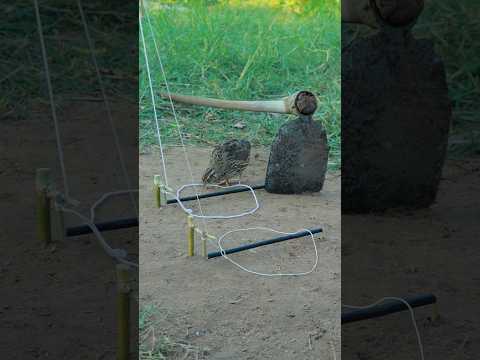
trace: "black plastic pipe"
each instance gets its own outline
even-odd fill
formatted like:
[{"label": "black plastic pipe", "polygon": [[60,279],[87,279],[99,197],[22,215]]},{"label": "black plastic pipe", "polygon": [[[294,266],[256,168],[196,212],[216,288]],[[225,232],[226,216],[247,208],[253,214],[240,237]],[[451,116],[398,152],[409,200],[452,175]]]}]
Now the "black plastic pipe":
[{"label": "black plastic pipe", "polygon": [[[106,222],[98,223],[95,224],[99,231],[101,232],[105,231],[109,231],[134,227],[138,227],[139,223],[137,218],[126,218],[128,219],[123,219],[110,221]],[[67,228],[66,233],[66,237],[75,236],[89,234],[93,232],[91,228],[87,225],[80,225],[73,227]]]},{"label": "black plastic pipe", "polygon": [[[282,236],[268,240],[261,241],[241,246],[223,250],[225,254],[230,254],[239,252],[259,247],[276,243],[298,238],[310,235],[310,232],[306,231],[303,231],[295,234]],[[208,253],[208,259],[214,258],[222,256],[222,254],[220,251]],[[312,234],[321,233],[323,230],[320,228],[310,230]]]},{"label": "black plastic pipe", "polygon": [[[342,311],[341,322],[343,324],[375,318],[399,312],[408,310],[408,307],[402,302],[398,301],[391,299],[393,300],[387,300],[373,307],[364,309],[349,309],[345,311]],[[434,304],[437,300],[433,294],[423,294],[419,295],[415,295],[402,298],[413,308]]]},{"label": "black plastic pipe", "polygon": [[[236,187],[238,188],[234,188],[227,190],[222,191],[199,194],[197,198],[197,195],[180,198],[181,202],[185,202],[192,201],[199,199],[214,197],[226,195],[230,194],[243,192],[250,191],[250,189],[245,187]],[[264,184],[260,185],[258,185],[250,187],[254,190],[257,190],[265,188]],[[179,201],[175,198],[176,199],[171,199],[167,200],[167,204],[173,204],[178,202]]]},{"label": "black plastic pipe", "polygon": [[[130,218],[128,219],[123,219],[110,221],[106,222],[98,223],[96,225],[99,231],[108,231],[127,228],[134,227],[138,226],[138,218]],[[207,193],[198,195],[199,199],[212,197],[221,196],[229,194],[250,191],[250,189],[245,187],[238,187],[227,190],[216,192]],[[73,227],[66,229],[66,236],[76,236],[80,235],[89,234],[93,232],[88,225],[81,225],[79,226]],[[193,201],[197,199],[197,196],[189,196],[180,199],[183,202]],[[255,190],[263,189],[266,185],[262,184],[260,185],[252,186],[252,189]],[[171,199],[167,200],[167,204],[178,203],[177,199]]]}]

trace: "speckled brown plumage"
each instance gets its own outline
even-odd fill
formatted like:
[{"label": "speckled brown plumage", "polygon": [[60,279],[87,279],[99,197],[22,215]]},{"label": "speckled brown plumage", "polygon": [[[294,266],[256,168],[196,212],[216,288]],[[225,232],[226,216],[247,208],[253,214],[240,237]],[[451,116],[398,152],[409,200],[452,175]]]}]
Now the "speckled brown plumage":
[{"label": "speckled brown plumage", "polygon": [[229,184],[231,179],[239,178],[244,170],[248,166],[250,155],[251,146],[249,142],[245,140],[229,140],[215,147],[212,152],[209,165],[205,171],[202,180],[204,184],[220,184],[224,183]]}]

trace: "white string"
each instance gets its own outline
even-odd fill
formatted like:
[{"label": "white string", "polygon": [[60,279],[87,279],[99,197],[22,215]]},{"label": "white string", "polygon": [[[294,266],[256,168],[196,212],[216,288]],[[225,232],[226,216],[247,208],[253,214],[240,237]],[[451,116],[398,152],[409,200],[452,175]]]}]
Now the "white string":
[{"label": "white string", "polygon": [[[251,227],[253,228],[240,229],[229,231],[218,238],[218,246],[223,257],[242,270],[246,271],[248,273],[256,275],[270,277],[293,276],[300,276],[307,275],[311,273],[316,269],[319,259],[318,252],[313,233],[308,229],[302,229],[296,232],[292,233],[283,232],[263,227]],[[293,235],[297,234],[301,232],[307,232],[309,233],[313,243],[315,254],[315,259],[314,263],[312,267],[309,271],[296,273],[264,273],[251,270],[241,265],[237,262],[230,258],[226,253],[222,245],[224,238],[233,233],[239,232],[250,231],[254,231],[257,230],[269,231],[284,235]]]},{"label": "white string", "polygon": [[109,197],[121,195],[133,192],[138,192],[138,190],[123,190],[103,194],[90,208],[90,219],[74,209],[65,207],[63,201],[59,201],[60,194],[53,192],[48,195],[55,199],[55,209],[68,213],[74,214],[82,220],[84,224],[88,226],[96,237],[100,245],[107,254],[107,255],[124,264],[138,268],[138,264],[125,260],[127,253],[124,249],[113,249],[105,239],[98,228],[95,223],[95,209]]},{"label": "white string", "polygon": [[[91,38],[90,33],[84,12],[81,0],[77,0],[78,7],[83,25],[85,34],[91,55],[92,61],[94,65],[98,82],[100,87],[102,97],[104,101],[105,106],[111,129],[113,134],[115,145],[119,158],[123,174],[126,182],[127,188],[132,188],[128,172],[126,166],[117,131],[114,120],[112,115],[110,103],[106,94],[105,88],[98,64],[93,43]],[[130,194],[130,198],[136,214],[138,214],[138,210],[135,198],[132,191]]]},{"label": "white string", "polygon": [[168,188],[168,180],[165,159],[161,137],[158,117],[156,109],[156,104],[152,81],[151,77],[147,51],[146,46],[141,17],[139,21],[140,32],[141,36],[144,53],[144,57],[146,66],[148,80],[153,110],[157,136],[160,148],[161,158],[164,176],[165,184]]},{"label": "white string", "polygon": [[98,206],[99,206],[108,198],[121,195],[134,193],[140,191],[137,189],[134,189],[130,190],[122,190],[103,194],[91,207],[90,210],[90,219],[93,223],[95,220],[95,211]]},{"label": "white string", "polygon": [[[151,22],[148,7],[145,0],[143,1],[144,14],[147,20],[154,45],[155,50],[163,77],[172,111],[177,128],[187,167],[191,180],[192,184],[182,186],[177,192],[177,199],[182,209],[192,216],[203,219],[204,233],[208,234],[206,218],[218,218],[224,219],[233,218],[230,216],[224,216],[218,215],[213,217],[209,216],[205,216],[198,193],[196,190],[196,186],[191,165],[181,130],[181,126],[174,105],[165,71]],[[244,271],[261,276],[297,276],[310,274],[316,269],[318,262],[318,252],[313,234],[307,228],[305,231],[310,232],[314,246],[315,252],[315,262],[311,270],[303,273],[281,274],[269,274],[252,271],[235,262],[225,254],[221,245],[223,238],[229,234],[234,232],[250,230],[249,228],[230,231],[218,238],[218,244],[219,248],[222,252],[222,256]],[[179,194],[184,188],[189,186],[194,188],[197,201],[199,207],[200,215],[194,215],[191,210],[184,207],[179,198]],[[154,110],[155,112],[155,102],[153,92],[153,87],[150,76],[150,72],[142,24],[142,19],[140,17],[140,28],[145,58],[145,60]],[[253,211],[240,214],[240,216],[249,215],[258,209],[258,202],[254,190],[250,188],[254,196],[257,206]],[[286,233],[266,228],[251,228],[254,229],[262,229],[286,235],[292,235],[298,233]],[[156,133],[160,143],[161,139],[159,129]]]},{"label": "white string", "polygon": [[242,187],[249,189],[253,196],[256,206],[250,210],[238,214],[230,215],[204,215],[203,213],[200,215],[194,214],[192,209],[186,208],[181,200],[181,192],[186,188],[192,187],[203,186],[204,184],[195,183],[197,184],[187,184],[182,186],[177,190],[176,194],[176,198],[177,202],[184,211],[191,216],[195,218],[210,219],[230,219],[242,217],[250,215],[256,212],[259,208],[259,203],[256,194],[254,190],[251,186],[244,184],[239,184],[232,186],[224,186],[213,184],[209,185],[215,187],[224,189]]},{"label": "white string", "polygon": [[139,269],[139,265],[133,262],[126,260],[125,258],[127,255],[126,251],[122,249],[114,249],[109,246],[102,234],[98,229],[94,222],[93,222],[87,217],[83,215],[79,212],[73,209],[64,207],[63,205],[56,203],[59,209],[65,212],[73,214],[80,218],[92,231],[98,240],[101,246],[109,256],[113,258],[119,262]]},{"label": "white string", "polygon": [[51,112],[54,124],[55,133],[56,137],[56,144],[57,152],[61,169],[64,188],[64,192],[66,200],[70,200],[70,193],[67,179],[67,175],[65,167],[63,149],[56,109],[55,101],[51,81],[51,77],[49,68],[48,59],[45,43],[42,24],[39,7],[38,0],[33,0],[35,9],[35,12],[38,30],[41,48],[42,57],[44,68],[47,85],[48,93],[50,102]]},{"label": "white string", "polygon": [[[51,81],[51,75],[49,69],[48,60],[45,43],[39,7],[38,0],[34,0],[35,12],[40,40],[42,54],[42,58],[44,66],[52,116],[54,123],[58,156],[59,158],[64,186],[64,192],[63,196],[66,203],[73,204],[77,202],[70,198],[70,193],[68,185],[67,176],[64,162],[63,147],[60,135],[59,127],[55,103]],[[90,219],[74,209],[67,208],[56,200],[55,205],[57,209],[64,212],[73,214],[83,220],[85,224],[89,227],[98,239],[100,244],[107,254],[121,263],[138,268],[138,265],[125,259],[127,255],[126,251],[122,249],[114,249],[110,247],[94,223],[93,218]],[[104,195],[100,201],[97,201],[91,209],[91,213],[94,217],[94,208],[105,199],[114,193]],[[106,97],[103,88],[103,84],[100,77],[99,80],[101,83],[103,99],[106,101]],[[81,12],[84,21],[83,11],[79,0],[79,8]],[[90,49],[92,52],[91,42],[88,35]],[[99,75],[98,67],[95,59],[95,65]],[[109,114],[111,116],[107,101],[106,103]],[[137,207],[133,200],[135,208]]]},{"label": "white string", "polygon": [[416,321],[414,311],[410,304],[404,299],[396,297],[385,297],[372,304],[364,306],[341,305],[343,307],[353,309],[366,309],[374,307],[382,303],[387,300],[398,301],[406,305],[410,313],[412,321],[415,331],[419,348],[420,354],[420,360],[424,360],[424,352],[423,345],[418,327]]},{"label": "white string", "polygon": [[[157,57],[161,70],[166,88],[169,99],[170,104],[177,128],[180,140],[184,154],[187,167],[191,179],[191,183],[195,183],[192,169],[191,165],[186,148],[177,114],[175,108],[171,94],[162,60],[160,54],[151,22],[149,13],[148,6],[146,6],[146,0],[144,0],[144,8],[145,16],[147,20],[154,45]],[[204,216],[204,214],[198,192],[194,187],[197,201],[201,215]],[[140,27],[142,32],[142,36],[145,54],[146,59],[147,58],[145,44],[143,37],[143,32],[140,18]],[[208,232],[207,225],[205,217],[202,218],[205,232]],[[150,73],[149,68],[148,61],[146,61],[147,73]],[[153,89],[150,81],[150,87],[153,95]],[[158,136],[160,140],[160,135],[158,132]]]}]

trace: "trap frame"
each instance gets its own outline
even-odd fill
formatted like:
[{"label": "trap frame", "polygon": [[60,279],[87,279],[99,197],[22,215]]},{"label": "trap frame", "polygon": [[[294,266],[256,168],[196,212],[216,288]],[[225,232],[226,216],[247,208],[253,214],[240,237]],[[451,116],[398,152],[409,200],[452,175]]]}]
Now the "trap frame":
[{"label": "trap frame", "polygon": [[[405,303],[392,299],[389,299],[370,307],[359,307],[355,309],[351,309],[344,311],[342,309],[341,322],[342,324],[346,324],[371,319],[377,318],[400,312],[410,310],[406,303],[412,308],[423,307],[423,306],[434,305],[437,303],[437,299],[435,295],[431,294],[418,294],[400,298],[405,301]],[[434,307],[434,317],[438,316],[436,307]]]}]

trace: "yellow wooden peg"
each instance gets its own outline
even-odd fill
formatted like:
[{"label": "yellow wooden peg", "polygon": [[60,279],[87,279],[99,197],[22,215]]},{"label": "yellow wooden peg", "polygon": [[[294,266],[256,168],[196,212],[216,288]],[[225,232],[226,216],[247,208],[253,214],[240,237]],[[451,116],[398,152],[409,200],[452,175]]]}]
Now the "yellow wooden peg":
[{"label": "yellow wooden peg", "polygon": [[160,175],[154,175],[154,193],[157,207],[160,208],[162,205],[162,198],[161,179]]},{"label": "yellow wooden peg", "polygon": [[36,170],[36,202],[37,232],[39,239],[45,247],[51,243],[51,208],[50,194],[49,194],[51,182],[51,171],[47,168],[41,168]]},{"label": "yellow wooden peg", "polygon": [[130,328],[129,324],[130,316],[130,297],[129,274],[129,267],[124,264],[119,264],[116,266],[117,280],[117,353],[116,360],[129,360],[130,344]]},{"label": "yellow wooden peg", "polygon": [[188,252],[188,256],[190,256],[190,257],[195,255],[195,248],[194,244],[195,236],[195,227],[193,219],[193,217],[189,215],[187,218],[187,232]]},{"label": "yellow wooden peg", "polygon": [[[64,213],[62,209],[62,199],[59,195],[55,195],[50,198],[55,201],[51,201],[51,207],[50,211],[51,215],[51,222],[52,240],[55,242],[59,242],[64,240],[66,233],[64,219]],[[52,189],[53,191],[53,186]]]},{"label": "yellow wooden peg", "polygon": [[159,175],[155,175],[154,178],[154,193],[157,206],[159,208],[162,206],[167,205],[167,190],[170,191],[161,181],[161,176]]},{"label": "yellow wooden peg", "polygon": [[201,240],[202,242],[202,255],[205,259],[206,258],[208,257],[207,248],[207,236],[206,234],[202,232]]},{"label": "yellow wooden peg", "polygon": [[440,314],[437,302],[432,305],[432,321],[434,321],[434,322],[440,319]]}]

